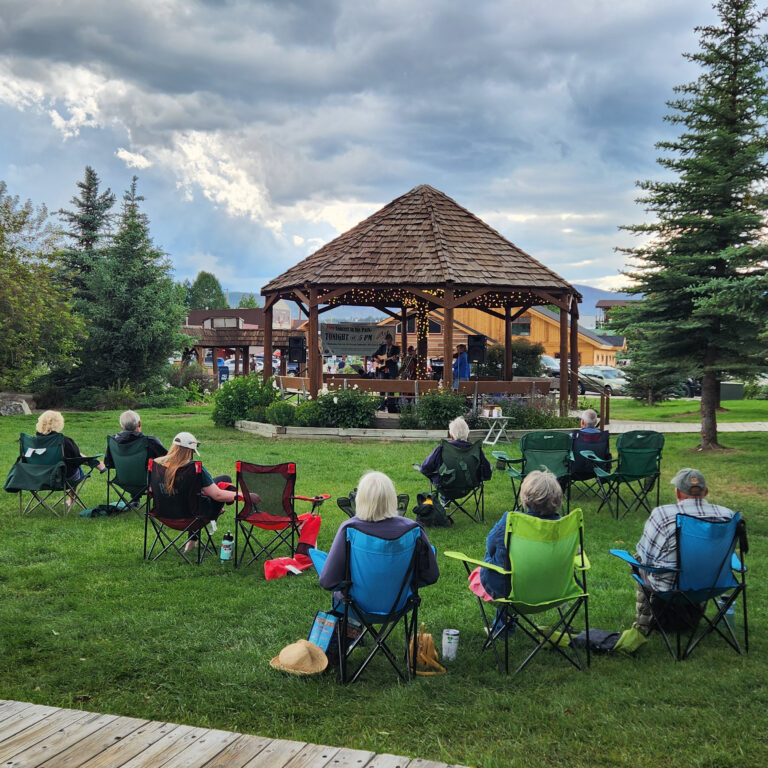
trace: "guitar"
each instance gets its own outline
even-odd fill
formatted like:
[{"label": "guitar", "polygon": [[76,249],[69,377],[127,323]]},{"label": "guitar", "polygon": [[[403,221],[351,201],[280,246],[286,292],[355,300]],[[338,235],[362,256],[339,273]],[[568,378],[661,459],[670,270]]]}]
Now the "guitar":
[{"label": "guitar", "polygon": [[388,356],[373,355],[373,370],[374,374],[387,370],[388,363],[391,361],[397,362],[399,356],[399,352]]}]

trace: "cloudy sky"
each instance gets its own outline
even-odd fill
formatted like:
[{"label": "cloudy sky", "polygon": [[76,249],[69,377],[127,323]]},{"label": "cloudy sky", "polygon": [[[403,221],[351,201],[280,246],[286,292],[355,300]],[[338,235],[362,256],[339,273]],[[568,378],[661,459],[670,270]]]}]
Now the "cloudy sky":
[{"label": "cloudy sky", "polygon": [[629,241],[617,226],[641,220],[634,181],[661,176],[653,144],[672,130],[662,119],[674,85],[691,80],[697,72],[680,55],[697,47],[693,28],[715,18],[707,0],[620,2],[608,0],[204,0],[1,0],[0,5],[0,175],[13,193],[55,209],[66,207],[87,164],[95,168],[105,184],[121,195],[136,173],[156,244],[170,255],[178,279],[193,278],[201,268],[215,272],[225,288],[258,292],[264,283],[386,203],[423,182],[440,189],[570,281],[605,288],[618,287],[624,258],[613,249]]}]

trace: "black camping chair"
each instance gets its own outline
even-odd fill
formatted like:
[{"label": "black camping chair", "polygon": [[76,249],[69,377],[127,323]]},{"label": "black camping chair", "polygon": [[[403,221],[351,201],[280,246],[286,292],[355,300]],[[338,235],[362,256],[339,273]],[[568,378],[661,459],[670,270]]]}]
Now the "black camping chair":
[{"label": "black camping chair", "polygon": [[[610,550],[611,554],[630,564],[633,576],[649,603],[655,626],[660,632],[671,655],[678,661],[688,658],[701,640],[711,633],[718,634],[737,654],[742,651],[735,634],[735,604],[740,596],[742,602],[744,651],[748,653],[748,631],[745,556],[748,550],[745,523],[738,512],[730,520],[712,521],[681,514],[676,517],[677,565],[673,568],[660,568],[643,565],[624,550]],[[672,586],[660,588],[652,586],[651,578],[655,576],[673,576]],[[676,635],[676,648],[672,646],[669,634]],[[687,632],[688,638],[684,645],[680,637]]]},{"label": "black camping chair", "polygon": [[459,510],[476,522],[484,522],[484,482],[481,475],[482,441],[477,441],[466,447],[454,445],[451,441],[443,439],[441,443],[442,449],[442,460],[437,477],[430,477],[431,489],[438,492],[445,500],[446,515],[452,518],[454,513]]},{"label": "black camping chair", "polygon": [[582,452],[588,452],[605,461],[611,460],[610,445],[610,435],[609,431],[591,432],[576,430],[572,435],[572,447],[569,462],[569,486],[572,499],[574,491],[578,491],[581,496],[596,496],[601,499],[603,498],[601,487],[595,474],[594,463],[584,456]]},{"label": "black camping chair", "polygon": [[[270,558],[277,549],[284,545],[288,548],[290,558],[295,556],[297,539],[301,522],[295,511],[295,500],[311,502],[311,514],[315,513],[329,496],[325,494],[309,497],[295,495],[296,464],[291,462],[277,465],[260,465],[239,461],[236,464],[236,483],[239,491],[236,507],[235,550],[235,566],[251,564],[260,557]],[[253,496],[261,497],[257,505],[253,503]]]},{"label": "black camping chair", "polygon": [[111,505],[111,492],[115,493],[117,497],[116,504],[122,503],[139,513],[141,498],[147,493],[148,485],[148,438],[143,436],[129,442],[121,443],[116,440],[114,436],[107,436],[108,452],[112,460],[113,467],[108,467],[107,476],[107,506]]},{"label": "black camping chair", "polygon": [[[193,462],[179,469],[176,474],[173,495],[167,494],[165,488],[166,467],[154,460],[149,460],[148,502],[145,513],[144,544],[144,559],[153,561],[174,550],[186,563],[192,563],[183,547],[191,534],[199,537],[196,560],[199,566],[208,553],[217,555],[217,549],[214,545],[207,525],[210,521],[205,515],[205,498],[202,492],[202,462]],[[148,550],[148,534],[150,526],[154,532],[154,538]]]},{"label": "black camping chair", "polygon": [[[343,615],[337,625],[337,639],[339,650],[339,673],[342,684],[355,682],[379,652],[383,654],[402,680],[407,681],[415,676],[416,654],[411,652],[411,643],[417,623],[420,600],[416,575],[418,571],[418,543],[421,533],[420,526],[414,526],[397,539],[387,540],[368,534],[349,526],[346,530],[346,580],[337,587],[342,592],[341,610]],[[404,627],[405,647],[402,664],[388,644],[389,637],[401,621]],[[367,654],[355,669],[351,669],[350,658],[366,636],[373,640]],[[350,638],[350,626],[358,622],[363,629],[355,636]]]},{"label": "black camping chair", "polygon": [[[55,432],[47,435],[29,435],[21,432],[19,439],[20,449],[19,456],[9,472],[4,487],[6,491],[19,494],[19,510],[21,515],[30,513],[39,507],[43,507],[57,516],[66,514],[68,510],[66,500],[72,498],[72,506],[77,505],[83,510],[87,507],[80,496],[83,486],[98,463],[99,456],[81,458],[81,463],[88,468],[83,477],[73,484],[67,479],[67,466],[64,456],[64,435]],[[30,496],[24,504],[24,492],[29,492]]]}]

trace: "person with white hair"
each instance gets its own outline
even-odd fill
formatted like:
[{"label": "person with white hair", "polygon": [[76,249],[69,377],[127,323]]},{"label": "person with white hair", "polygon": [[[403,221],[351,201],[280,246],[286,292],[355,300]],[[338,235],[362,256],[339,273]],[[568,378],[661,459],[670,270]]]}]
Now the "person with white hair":
[{"label": "person with white hair", "polygon": [[[122,413],[119,418],[119,421],[122,431],[113,435],[114,440],[119,444],[124,444],[132,442],[145,436],[141,430],[141,420],[139,414],[131,409]],[[147,434],[147,459],[153,459],[158,458],[167,454],[166,450],[158,438]],[[114,468],[114,462],[110,452],[109,443],[105,452],[104,463],[107,468]]]},{"label": "person with white hair", "polygon": [[[388,540],[396,540],[413,527],[420,527],[418,523],[398,514],[396,491],[391,479],[383,473],[372,471],[364,474],[359,483],[355,502],[356,510],[355,516],[343,522],[337,532],[326,560],[319,575],[319,585],[328,590],[334,590],[346,577],[346,529],[351,526],[365,534]],[[430,585],[438,581],[439,573],[435,553],[425,532],[422,528],[418,542],[418,564],[417,577],[420,586]]]},{"label": "person with white hair", "polygon": [[[449,425],[448,429],[451,442],[455,446],[465,449],[471,447],[472,443],[468,440],[470,430],[464,418],[458,416]],[[442,443],[439,443],[419,467],[415,465],[422,474],[435,481],[439,478],[440,468],[442,464]],[[481,452],[481,461],[479,469],[481,481],[491,480],[492,475],[492,469],[485,454]]]},{"label": "person with white hair", "polygon": [[600,432],[600,430],[597,425],[599,420],[598,416],[595,410],[591,409],[587,409],[581,414],[580,429],[581,432],[591,434],[596,434]]}]

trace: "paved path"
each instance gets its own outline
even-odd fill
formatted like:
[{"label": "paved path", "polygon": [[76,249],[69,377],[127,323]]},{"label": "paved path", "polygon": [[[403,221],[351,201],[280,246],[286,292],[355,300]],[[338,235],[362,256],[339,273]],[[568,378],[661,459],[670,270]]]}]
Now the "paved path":
[{"label": "paved path", "polygon": [[338,748],[195,727],[44,706],[0,699],[0,766],[17,768],[173,768],[462,768],[444,763],[357,750]]},{"label": "paved path", "polygon": [[[663,422],[631,421],[611,420],[608,429],[613,435],[634,430],[651,430],[663,433],[699,433],[701,428],[700,422],[685,423],[671,422]],[[763,432],[768,431],[768,422],[739,422],[725,423],[718,422],[717,426],[718,432]]]}]

